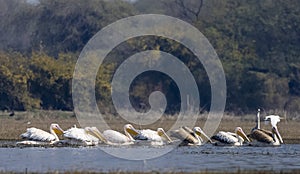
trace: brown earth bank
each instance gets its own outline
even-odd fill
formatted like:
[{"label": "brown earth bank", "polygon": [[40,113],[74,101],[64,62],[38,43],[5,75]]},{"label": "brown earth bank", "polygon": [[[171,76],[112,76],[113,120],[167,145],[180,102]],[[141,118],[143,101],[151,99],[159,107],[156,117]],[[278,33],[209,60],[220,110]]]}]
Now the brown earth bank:
[{"label": "brown earth bank", "polygon": [[[65,130],[75,125],[80,126],[76,117],[73,112],[58,111],[40,111],[22,112],[16,112],[14,116],[9,116],[9,114],[4,112],[0,114],[0,140],[18,140],[21,133],[25,132],[26,128],[33,127],[39,128],[48,131],[51,123],[57,123]],[[243,129],[246,134],[250,132],[255,125],[255,115],[236,116],[224,115],[216,131],[222,130],[227,131],[234,131],[235,127],[239,126],[243,128]],[[298,120],[290,120],[282,120],[278,125],[279,130],[286,144],[287,143],[295,143],[300,144],[300,133],[299,135],[300,121]],[[141,129],[139,128],[146,129],[144,128],[156,129],[160,127],[164,128],[165,130],[169,130],[172,125],[177,121],[176,116],[162,116],[159,120],[152,124],[146,126],[142,126],[133,124],[136,128]],[[123,126],[129,122],[119,117],[108,115],[103,116],[104,120],[108,126],[112,129],[123,132]],[[205,123],[207,115],[199,115],[196,125],[202,127]],[[261,124],[262,128],[266,129],[270,129],[270,127],[262,122]],[[98,125],[89,125],[92,126],[100,126]]]}]

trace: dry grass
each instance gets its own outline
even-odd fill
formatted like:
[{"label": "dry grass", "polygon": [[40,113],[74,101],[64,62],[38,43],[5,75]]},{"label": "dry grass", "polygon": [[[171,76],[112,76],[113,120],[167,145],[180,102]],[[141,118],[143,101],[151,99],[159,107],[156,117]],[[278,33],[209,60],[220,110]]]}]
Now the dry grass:
[{"label": "dry grass", "polygon": [[[0,139],[5,140],[15,140],[19,139],[20,134],[26,131],[26,128],[31,127],[36,127],[44,130],[48,130],[51,123],[55,122],[59,124],[63,129],[67,129],[75,124],[80,127],[76,118],[73,112],[51,111],[36,111],[34,112],[17,112],[14,117],[9,117],[7,113],[0,113]],[[255,124],[254,120],[255,116],[254,115],[250,117],[248,116],[239,117],[235,116],[224,116],[217,130],[233,131],[235,127],[240,126],[248,134]],[[282,135],[287,142],[293,141],[299,143],[300,141],[300,135],[298,129],[300,126],[300,121],[285,120],[279,123],[279,128]],[[146,126],[134,125],[138,128],[146,128],[155,129],[158,127],[163,127],[166,131],[175,123],[176,117],[167,116],[162,118],[153,124]],[[119,131],[123,131],[122,129],[124,124],[129,123],[122,118],[110,116],[106,116],[105,121],[111,128]],[[205,123],[206,117],[205,115],[201,115],[196,124],[197,125],[202,127]],[[263,128],[269,128],[262,123]]]},{"label": "dry grass", "polygon": [[37,111],[35,112],[17,112],[16,111],[15,116],[11,117],[7,116],[7,114],[3,113],[0,116],[0,139],[5,140],[14,140],[19,139],[19,135],[27,130],[26,129],[26,128],[31,127],[36,127],[45,130],[49,130],[49,128],[50,124],[55,122],[60,124],[62,128],[68,128],[72,126],[77,123],[76,117],[73,116],[73,113],[69,112],[49,111]]}]

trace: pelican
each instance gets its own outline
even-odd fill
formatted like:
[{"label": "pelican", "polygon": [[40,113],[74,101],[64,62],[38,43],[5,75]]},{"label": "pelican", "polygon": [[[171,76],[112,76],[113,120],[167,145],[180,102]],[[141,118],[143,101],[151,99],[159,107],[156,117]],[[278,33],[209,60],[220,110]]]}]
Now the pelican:
[{"label": "pelican", "polygon": [[137,130],[130,124],[128,124],[124,126],[126,126],[129,128],[124,132],[128,132],[135,140],[146,140],[152,143],[150,144],[153,145],[163,145],[167,143],[171,143],[172,141],[168,135],[166,133],[163,128],[158,128],[157,131],[151,130],[149,129]]},{"label": "pelican", "polygon": [[211,138],[217,141],[214,145],[229,146],[241,146],[245,140],[249,142],[250,142],[249,138],[247,136],[244,132],[241,127],[236,127],[234,133],[230,132],[226,132],[222,131],[219,132]]},{"label": "pelican", "polygon": [[60,141],[60,143],[65,144],[74,145],[91,146],[96,145],[99,143],[99,139],[96,137],[90,134],[89,134],[87,130],[83,128],[77,128],[75,124],[73,127],[63,132],[63,136],[68,140]]},{"label": "pelican", "polygon": [[247,135],[250,137],[253,132],[257,130],[258,130],[267,134],[271,135],[273,133],[271,131],[265,130],[260,128],[260,109],[258,109],[256,121],[256,126],[251,130],[251,134]]},{"label": "pelican", "polygon": [[134,128],[129,125],[125,125],[124,128],[125,135],[121,133],[114,130],[106,130],[102,133],[95,127],[87,127],[86,129],[90,134],[95,136],[99,139],[106,144],[111,145],[128,145],[133,144],[135,140],[133,138],[128,131],[132,133],[137,135],[138,133]]},{"label": "pelican", "polygon": [[31,128],[27,128],[27,131],[19,136],[23,139],[28,139],[25,141],[17,142],[17,145],[41,145],[52,144],[59,141],[58,135],[62,135],[63,133],[63,131],[58,124],[54,123],[53,122],[50,126],[50,133],[40,129],[32,127]]},{"label": "pelican", "polygon": [[176,130],[172,132],[174,137],[175,137],[181,140],[182,142],[180,144],[181,146],[188,145],[202,145],[204,142],[200,135],[202,135],[206,138],[211,142],[212,142],[210,138],[204,133],[200,127],[194,127],[193,130],[192,130],[186,126],[183,126],[179,128],[181,129]]},{"label": "pelican", "polygon": [[283,142],[282,138],[279,132],[277,127],[277,123],[280,122],[280,117],[277,115],[270,115],[265,117],[265,123],[270,123],[271,127],[272,125],[272,129],[271,131],[267,131],[262,129],[256,129],[251,132],[250,137],[250,138],[254,140],[251,144],[251,145],[256,146],[280,146]]}]

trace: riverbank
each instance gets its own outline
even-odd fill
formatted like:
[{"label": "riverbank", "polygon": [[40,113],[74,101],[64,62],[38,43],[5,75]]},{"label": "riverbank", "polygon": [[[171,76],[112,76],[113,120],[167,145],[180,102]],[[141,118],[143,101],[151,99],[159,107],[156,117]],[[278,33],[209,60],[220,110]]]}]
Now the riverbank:
[{"label": "riverbank", "polygon": [[[15,116],[10,117],[6,112],[0,113],[0,140],[18,140],[20,134],[26,131],[26,128],[33,127],[39,128],[48,131],[50,123],[57,123],[65,130],[75,125],[80,126],[76,117],[73,112],[58,111],[35,111],[33,112],[15,112]],[[249,133],[255,124],[255,115],[236,116],[224,115],[222,120],[217,130],[232,131],[238,126],[242,127],[245,133]],[[278,125],[281,134],[284,139],[285,143],[293,143],[300,144],[300,136],[299,132],[300,122],[299,120],[282,120]],[[145,126],[133,125],[139,128],[146,128],[155,129],[158,127],[163,127],[166,131],[174,124],[176,120],[176,116],[164,116],[158,121],[151,125]],[[104,118],[105,122],[109,125],[111,129],[114,129],[122,132],[123,126],[129,122],[119,117],[105,115]],[[206,120],[206,115],[200,115],[197,121],[196,125],[202,127]],[[267,129],[270,128],[262,123],[262,127]]]}]

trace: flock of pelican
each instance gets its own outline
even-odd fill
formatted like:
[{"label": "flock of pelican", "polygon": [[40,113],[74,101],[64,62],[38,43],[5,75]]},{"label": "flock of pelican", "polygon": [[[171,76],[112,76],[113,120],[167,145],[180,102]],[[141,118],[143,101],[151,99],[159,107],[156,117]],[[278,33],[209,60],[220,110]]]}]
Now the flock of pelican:
[{"label": "flock of pelican", "polygon": [[[76,128],[76,126],[64,131],[59,125],[54,123],[50,125],[50,133],[43,130],[32,127],[33,128],[28,128],[26,132],[20,135],[20,136],[24,141],[17,142],[17,145],[76,145],[89,146],[101,144],[114,145],[120,146],[125,145],[137,144],[141,142],[146,142],[151,144],[149,145],[159,146],[167,144],[177,143],[180,145],[201,145],[207,142],[219,146],[240,146],[244,145],[259,146],[277,146],[282,145],[283,141],[276,124],[282,119],[277,115],[270,115],[265,117],[264,121],[272,127],[271,131],[262,129],[260,127],[260,109],[258,109],[256,121],[256,126],[251,130],[250,134],[246,135],[241,127],[236,127],[233,132],[220,131],[211,137],[207,136],[200,127],[195,127],[192,129],[186,126],[181,126],[178,130],[170,131],[170,136],[165,132],[163,128],[159,128],[155,131],[149,129],[139,130],[135,128],[130,124],[126,124],[124,127],[124,134],[114,130],[106,130],[102,132],[95,127]],[[177,138],[172,140],[170,137]],[[58,138],[63,136],[63,139]]]}]

